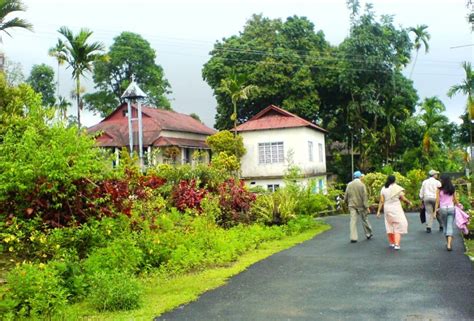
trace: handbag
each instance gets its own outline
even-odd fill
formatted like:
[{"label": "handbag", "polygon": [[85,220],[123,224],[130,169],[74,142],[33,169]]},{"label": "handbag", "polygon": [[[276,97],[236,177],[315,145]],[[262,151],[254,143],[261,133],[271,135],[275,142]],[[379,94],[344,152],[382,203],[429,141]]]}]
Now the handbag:
[{"label": "handbag", "polygon": [[420,220],[423,225],[426,221],[426,209],[424,205],[424,203],[422,203],[422,205],[420,209]]}]

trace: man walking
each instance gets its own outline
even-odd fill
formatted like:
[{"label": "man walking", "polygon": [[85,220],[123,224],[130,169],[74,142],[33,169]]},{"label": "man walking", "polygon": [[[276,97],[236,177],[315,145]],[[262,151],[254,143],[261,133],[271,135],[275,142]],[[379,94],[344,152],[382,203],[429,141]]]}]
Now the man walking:
[{"label": "man walking", "polygon": [[[439,172],[433,169],[431,169],[428,174],[429,174],[429,178],[423,181],[419,194],[420,198],[424,204],[426,213],[426,232],[431,233],[432,226],[433,220],[435,214],[434,211],[436,199],[436,192],[441,185],[440,181],[437,179]],[[443,232],[443,225],[440,217],[436,216],[437,220],[439,224],[439,230]]]},{"label": "man walking", "polygon": [[367,217],[370,210],[368,204],[368,198],[366,186],[364,184],[361,180],[361,176],[363,175],[360,171],[356,171],[353,175],[353,179],[347,186],[345,193],[345,201],[348,205],[349,210],[350,214],[350,239],[351,243],[356,243],[358,239],[358,235],[357,224],[358,216],[360,216],[365,235],[367,239],[371,239],[372,235],[372,229]]}]

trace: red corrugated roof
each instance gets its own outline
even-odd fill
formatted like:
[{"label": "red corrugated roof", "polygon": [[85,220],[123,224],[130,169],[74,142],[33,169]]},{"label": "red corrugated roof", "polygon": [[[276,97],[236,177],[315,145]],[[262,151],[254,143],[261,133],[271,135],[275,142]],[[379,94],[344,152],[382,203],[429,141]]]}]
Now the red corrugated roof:
[{"label": "red corrugated roof", "polygon": [[[143,146],[152,145],[160,136],[162,131],[165,130],[206,135],[213,135],[216,131],[210,128],[188,115],[144,106],[142,107],[143,137]],[[122,115],[127,111],[127,104],[124,103],[108,116],[99,123],[89,128],[87,132],[92,133],[100,131],[105,132],[101,136],[97,138],[97,145],[104,147],[120,147],[129,145],[128,117]],[[133,125],[134,127],[134,132],[138,132],[138,126],[136,120]],[[136,106],[133,106],[133,113],[137,113]],[[134,143],[137,143],[137,137],[134,137]]]},{"label": "red corrugated roof", "polygon": [[266,108],[254,116],[246,122],[238,126],[236,129],[239,132],[246,131],[250,131],[272,129],[290,128],[297,127],[309,127],[325,133],[328,131],[300,117],[274,105],[271,105]]}]

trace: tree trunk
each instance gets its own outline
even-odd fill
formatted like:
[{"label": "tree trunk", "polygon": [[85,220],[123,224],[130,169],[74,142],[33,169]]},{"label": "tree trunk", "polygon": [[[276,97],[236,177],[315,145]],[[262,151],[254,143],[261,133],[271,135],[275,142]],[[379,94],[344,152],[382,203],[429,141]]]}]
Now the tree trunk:
[{"label": "tree trunk", "polygon": [[80,115],[81,114],[80,97],[80,81],[79,77],[80,77],[79,75],[76,79],[76,92],[77,110],[77,117],[78,127],[80,130],[81,126]]}]

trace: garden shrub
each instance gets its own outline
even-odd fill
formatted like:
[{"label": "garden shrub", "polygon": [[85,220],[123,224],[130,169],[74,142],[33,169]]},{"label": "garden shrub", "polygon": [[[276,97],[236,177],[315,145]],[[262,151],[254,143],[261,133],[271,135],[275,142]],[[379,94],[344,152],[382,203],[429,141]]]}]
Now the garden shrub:
[{"label": "garden shrub", "polygon": [[[385,183],[388,175],[382,174],[384,173],[375,172],[373,173],[369,173],[365,175],[364,179],[364,183],[367,188],[369,200],[369,205],[375,206],[379,203],[381,190]],[[410,188],[413,188],[413,183],[407,178],[398,172],[393,173],[396,179],[396,183],[405,189],[405,193],[410,192]],[[409,199],[412,201],[416,201],[417,197],[416,199]]]},{"label": "garden shrub", "polygon": [[140,282],[135,277],[124,271],[112,270],[114,271],[103,270],[92,273],[90,284],[91,284],[88,300],[93,307],[100,311],[132,310],[140,307],[142,303],[141,296],[142,298],[143,288]]},{"label": "garden shrub", "polygon": [[264,194],[258,195],[255,202],[253,202],[251,208],[252,220],[259,223],[268,224],[266,225],[276,224],[280,225],[285,224],[291,219],[296,217],[297,200],[283,189],[281,189],[273,193]]},{"label": "garden shrub", "polygon": [[193,179],[189,181],[182,180],[173,190],[172,193],[172,204],[179,210],[183,212],[187,209],[194,209],[198,211],[198,212],[202,212],[201,203],[202,200],[207,193],[205,189],[199,189],[196,185],[196,181]]},{"label": "garden shrub", "polygon": [[221,209],[221,216],[217,218],[218,223],[223,226],[231,226],[240,223],[250,223],[249,211],[252,203],[255,201],[256,197],[253,193],[249,192],[246,188],[243,181],[239,180],[229,179],[223,183],[218,187],[219,201]]},{"label": "garden shrub", "polygon": [[40,316],[45,317],[50,317],[55,313],[61,310],[67,303],[67,298],[68,294],[66,290],[63,286],[63,282],[58,273],[53,266],[41,264],[24,263],[10,271],[7,276],[8,288],[1,301],[0,309],[4,312],[9,313],[21,317],[30,317],[32,318]]},{"label": "garden shrub", "polygon": [[119,270],[130,273],[137,272],[139,267],[143,262],[143,253],[137,245],[135,240],[129,237],[114,239],[107,247],[95,249],[84,262],[84,268],[88,275],[90,275],[98,271],[108,271]]}]

